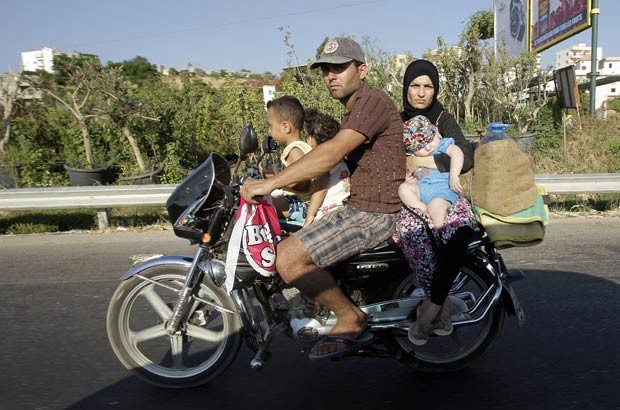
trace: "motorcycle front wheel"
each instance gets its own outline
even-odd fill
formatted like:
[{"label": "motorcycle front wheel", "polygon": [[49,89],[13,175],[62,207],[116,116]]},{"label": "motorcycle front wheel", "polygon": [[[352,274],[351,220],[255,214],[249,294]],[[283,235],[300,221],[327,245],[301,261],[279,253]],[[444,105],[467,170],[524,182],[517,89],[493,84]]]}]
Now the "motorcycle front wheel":
[{"label": "motorcycle front wheel", "polygon": [[[482,355],[491,345],[501,330],[505,314],[505,309],[501,299],[495,306],[491,307],[486,316],[478,323],[455,326],[452,334],[448,336],[431,336],[426,344],[422,346],[417,346],[410,342],[406,333],[401,331],[393,331],[387,341],[389,349],[415,355],[415,369],[423,372],[438,373],[455,371],[465,368]],[[471,269],[462,267],[452,286],[449,295],[453,305],[452,318],[468,318],[469,312],[476,302],[493,283],[493,279],[490,274],[482,269]],[[411,274],[393,284],[393,298],[397,299],[411,296],[416,289],[415,275]]]},{"label": "motorcycle front wheel", "polygon": [[[148,268],[139,273],[148,280],[135,277],[122,282],[113,294],[107,313],[107,332],[110,343],[117,357],[126,368],[151,384],[168,388],[185,388],[204,384],[222,373],[236,357],[242,341],[241,324],[238,314],[220,312],[207,304],[194,299],[190,300],[190,309],[186,319],[181,323],[179,331],[171,336],[166,333],[165,327],[178,297],[177,292],[185,282],[188,269],[177,265],[162,265]],[[194,293],[202,299],[236,312],[232,301],[224,290],[205,279],[198,286]]]}]

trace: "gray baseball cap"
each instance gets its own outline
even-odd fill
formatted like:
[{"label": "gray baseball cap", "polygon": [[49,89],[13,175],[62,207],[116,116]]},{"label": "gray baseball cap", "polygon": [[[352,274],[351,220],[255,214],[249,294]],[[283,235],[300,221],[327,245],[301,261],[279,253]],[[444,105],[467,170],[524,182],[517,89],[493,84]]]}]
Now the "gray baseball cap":
[{"label": "gray baseball cap", "polygon": [[365,55],[360,45],[352,39],[345,37],[335,37],[327,42],[319,59],[309,67],[312,69],[319,67],[323,64],[344,64],[353,61],[357,61],[365,64]]}]

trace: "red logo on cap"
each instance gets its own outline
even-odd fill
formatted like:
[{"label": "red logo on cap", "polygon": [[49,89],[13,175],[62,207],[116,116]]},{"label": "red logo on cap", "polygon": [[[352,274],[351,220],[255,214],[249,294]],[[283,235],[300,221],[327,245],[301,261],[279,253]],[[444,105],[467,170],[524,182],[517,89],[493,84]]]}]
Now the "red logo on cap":
[{"label": "red logo on cap", "polygon": [[330,40],[325,46],[323,51],[328,54],[336,51],[338,47],[338,42],[335,40]]}]

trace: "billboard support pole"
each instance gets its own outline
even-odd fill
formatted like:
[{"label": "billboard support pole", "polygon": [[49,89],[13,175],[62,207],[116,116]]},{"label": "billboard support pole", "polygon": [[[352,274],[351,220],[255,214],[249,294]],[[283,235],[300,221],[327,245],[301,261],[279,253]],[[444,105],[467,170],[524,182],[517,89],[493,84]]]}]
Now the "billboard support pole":
[{"label": "billboard support pole", "polygon": [[598,65],[597,62],[598,22],[598,18],[600,11],[598,7],[599,0],[592,0],[591,18],[592,24],[592,36],[591,59],[590,88],[590,117],[594,118],[596,115],[596,82]]}]

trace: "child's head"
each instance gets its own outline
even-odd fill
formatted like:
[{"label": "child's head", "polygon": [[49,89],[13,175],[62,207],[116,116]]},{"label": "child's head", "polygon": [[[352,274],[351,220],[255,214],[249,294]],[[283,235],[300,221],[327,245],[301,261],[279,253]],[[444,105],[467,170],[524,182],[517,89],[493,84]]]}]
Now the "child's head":
[{"label": "child's head", "polygon": [[439,144],[441,137],[437,127],[433,124],[426,117],[419,115],[408,120],[404,123],[403,134],[403,139],[407,153],[416,155],[417,156],[431,156],[437,148]]},{"label": "child's head", "polygon": [[269,126],[269,133],[278,143],[283,144],[289,143],[291,139],[299,139],[301,130],[303,126],[305,116],[303,107],[297,98],[290,96],[284,96],[279,98],[272,100],[267,103],[267,119]]},{"label": "child's head", "polygon": [[308,144],[312,146],[313,148],[322,143],[334,137],[340,129],[339,122],[331,116],[323,113],[313,108],[311,108],[306,111],[305,124],[308,137]]}]

